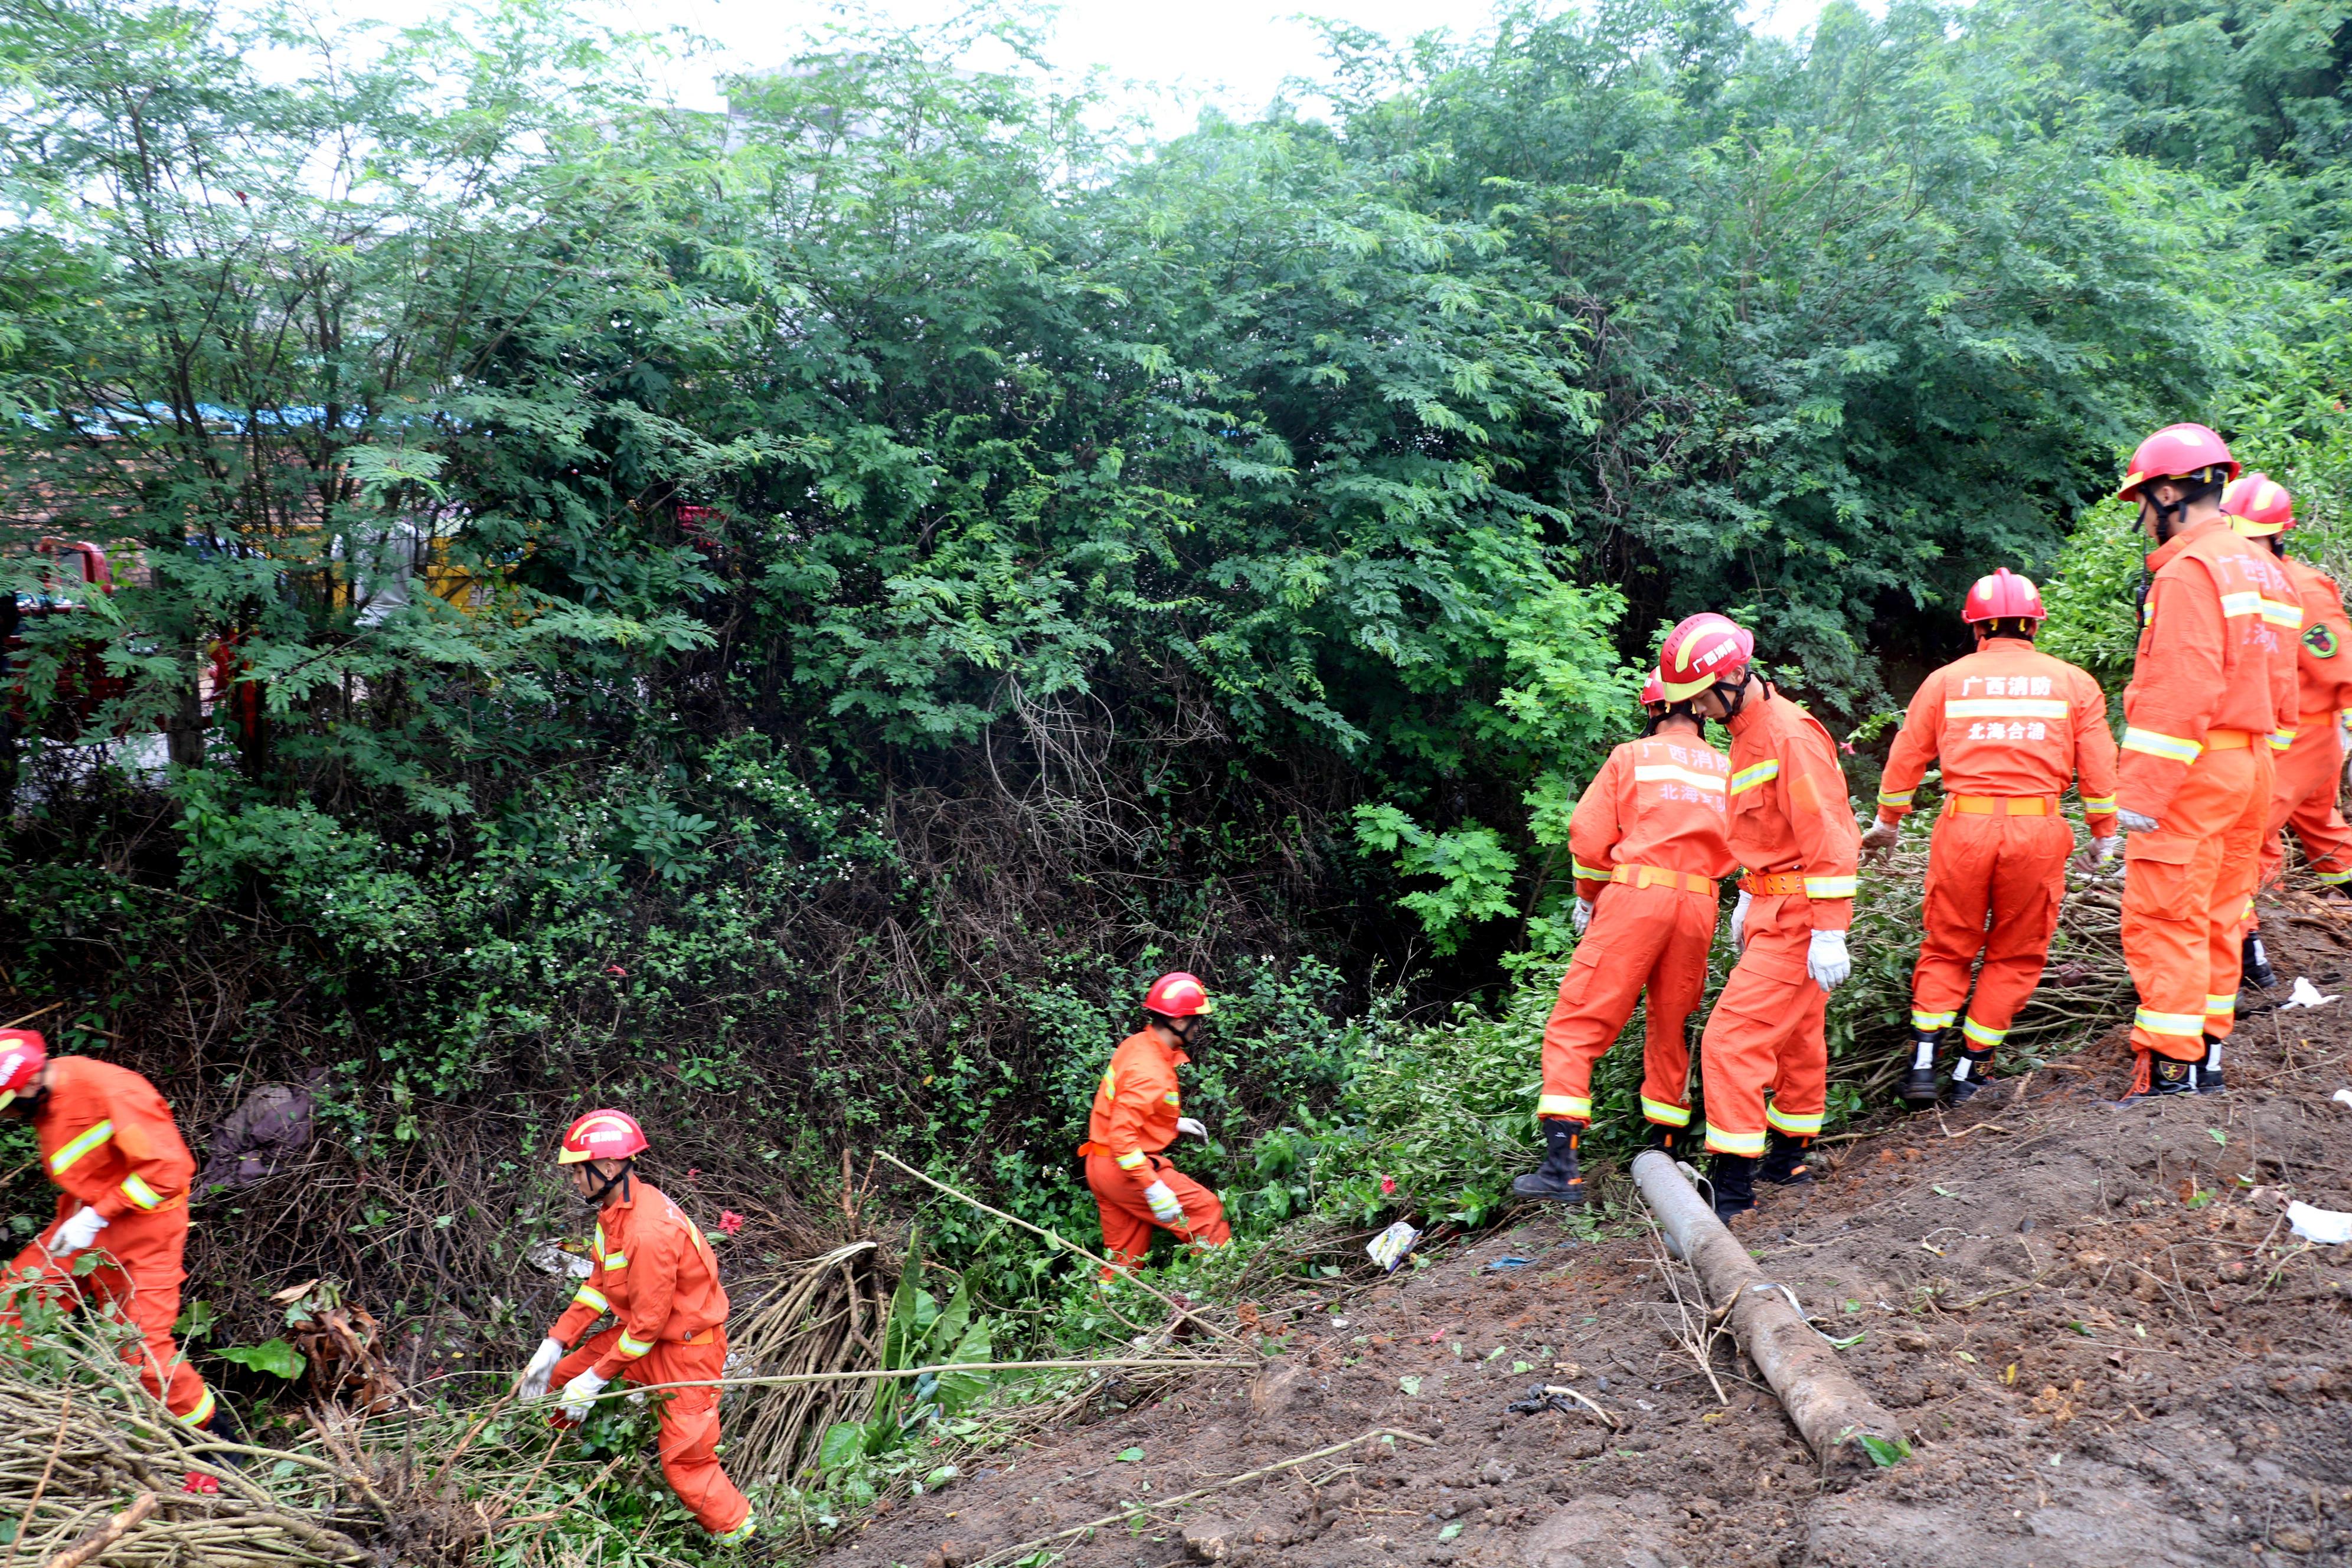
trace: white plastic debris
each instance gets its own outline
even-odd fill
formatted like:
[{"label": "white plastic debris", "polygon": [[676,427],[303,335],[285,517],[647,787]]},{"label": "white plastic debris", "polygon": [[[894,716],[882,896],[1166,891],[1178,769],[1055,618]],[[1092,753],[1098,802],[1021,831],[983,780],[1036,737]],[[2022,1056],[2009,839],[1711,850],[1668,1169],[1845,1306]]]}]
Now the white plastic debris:
[{"label": "white plastic debris", "polygon": [[2338,999],[2336,995],[2321,994],[2306,976],[2298,976],[2295,980],[2289,998],[2280,1005],[2280,1010],[2297,1007],[2315,1007]]},{"label": "white plastic debris", "polygon": [[2352,1243],[2352,1214],[2322,1209],[2299,1202],[2290,1202],[2287,1212],[2293,1233],[2317,1245],[2331,1246]]},{"label": "white plastic debris", "polygon": [[1386,1271],[1393,1272],[1417,1244],[1422,1234],[1407,1222],[1401,1220],[1394,1223],[1366,1245],[1367,1255]]},{"label": "white plastic debris", "polygon": [[2336,1091],[2332,1098],[2336,1101],[2352,1108],[2352,1089],[2344,1089]]},{"label": "white plastic debris", "polygon": [[566,1251],[553,1243],[546,1243],[526,1254],[528,1262],[541,1271],[560,1279],[587,1279],[593,1271],[593,1266],[590,1259]]}]

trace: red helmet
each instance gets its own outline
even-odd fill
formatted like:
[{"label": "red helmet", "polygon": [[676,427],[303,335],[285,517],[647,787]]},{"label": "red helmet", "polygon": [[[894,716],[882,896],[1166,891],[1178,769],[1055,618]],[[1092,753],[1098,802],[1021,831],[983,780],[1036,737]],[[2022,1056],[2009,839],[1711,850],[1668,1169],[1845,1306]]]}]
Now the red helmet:
[{"label": "red helmet", "polygon": [[1972,624],[1987,620],[2018,618],[2039,622],[2048,616],[2037,586],[2030,579],[1998,567],[1993,574],[1979,578],[1968,593],[1961,616],[1964,621]]},{"label": "red helmet", "polygon": [[1680,701],[1742,671],[1753,655],[1753,636],[1721,615],[1708,612],[1687,617],[1667,636],[1658,661],[1657,675],[1664,700]]},{"label": "red helmet", "polygon": [[0,1030],[0,1110],[9,1106],[27,1086],[47,1060],[45,1037],[35,1031],[10,1028]]},{"label": "red helmet", "polygon": [[2231,481],[2224,489],[2220,503],[2221,510],[2231,517],[2233,531],[2245,537],[2266,537],[2294,527],[2292,493],[2284,487],[2258,471]]},{"label": "red helmet", "polygon": [[557,1160],[558,1164],[574,1164],[594,1160],[629,1158],[646,1152],[650,1146],[634,1118],[614,1109],[599,1109],[580,1117],[565,1131]]},{"label": "red helmet", "polygon": [[1654,670],[1645,681],[1641,690],[1640,700],[1644,708],[1662,706],[1667,703],[1664,689]]},{"label": "red helmet", "polygon": [[2225,481],[2238,476],[2241,468],[2220,437],[2209,427],[2190,422],[2166,426],[2146,438],[2136,451],[2118,495],[2122,500],[2136,500],[2143,485],[2158,479],[2197,477]]},{"label": "red helmet", "polygon": [[1170,1018],[1206,1016],[1213,1012],[1213,1006],[1202,982],[1189,972],[1172,972],[1159,978],[1150,986],[1142,1005],[1145,1010]]}]

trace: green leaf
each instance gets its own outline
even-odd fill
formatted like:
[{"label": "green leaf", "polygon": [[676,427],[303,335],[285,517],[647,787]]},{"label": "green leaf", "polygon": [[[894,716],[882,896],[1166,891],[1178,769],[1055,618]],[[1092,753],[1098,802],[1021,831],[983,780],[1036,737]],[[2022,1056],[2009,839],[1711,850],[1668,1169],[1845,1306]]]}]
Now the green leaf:
[{"label": "green leaf", "polygon": [[1142,1461],[1145,1456],[1142,1447],[1131,1447],[1119,1451],[1115,1457],[1117,1462],[1134,1463]]},{"label": "green leaf", "polygon": [[222,1347],[215,1352],[221,1360],[289,1380],[301,1376],[306,1369],[307,1360],[285,1340],[274,1338],[259,1345]]},{"label": "green leaf", "polygon": [[1899,1436],[1890,1439],[1869,1434],[1858,1434],[1857,1440],[1874,1464],[1880,1468],[1891,1468],[1910,1457],[1912,1450],[1908,1441]]}]

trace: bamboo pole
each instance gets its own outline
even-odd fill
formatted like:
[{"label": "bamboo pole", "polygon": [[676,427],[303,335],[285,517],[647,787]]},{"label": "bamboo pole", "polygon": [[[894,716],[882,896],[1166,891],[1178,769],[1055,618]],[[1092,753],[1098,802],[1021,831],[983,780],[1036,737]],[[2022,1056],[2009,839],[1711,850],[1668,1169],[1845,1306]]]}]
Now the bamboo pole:
[{"label": "bamboo pole", "polygon": [[1726,1313],[1739,1345],[1762,1373],[1806,1442],[1825,1468],[1857,1453],[1860,1447],[1849,1440],[1863,1436],[1900,1442],[1900,1426],[1854,1383],[1822,1336],[1803,1319],[1782,1284],[1769,1280],[1666,1153],[1652,1149],[1635,1157],[1631,1173],[1675,1253],[1693,1268],[1714,1310]]}]

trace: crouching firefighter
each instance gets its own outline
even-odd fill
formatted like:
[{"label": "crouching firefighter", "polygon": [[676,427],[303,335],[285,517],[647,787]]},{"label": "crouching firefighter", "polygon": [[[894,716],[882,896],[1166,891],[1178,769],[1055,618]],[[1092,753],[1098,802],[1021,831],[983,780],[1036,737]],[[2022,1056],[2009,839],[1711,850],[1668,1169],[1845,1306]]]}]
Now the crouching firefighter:
[{"label": "crouching firefighter", "polygon": [[1087,1184],[1097,1199],[1107,1258],[1113,1266],[1130,1267],[1146,1258],[1153,1228],[1167,1230],[1181,1240],[1207,1247],[1223,1246],[1231,1237],[1218,1195],[1177,1171],[1162,1153],[1180,1135],[1207,1136],[1200,1121],[1181,1116],[1177,1068],[1190,1061],[1188,1048],[1198,1042],[1204,1019],[1214,1010],[1202,983],[1189,973],[1174,972],[1156,979],[1144,996],[1145,1026],[1118,1045],[1092,1100],[1088,1140],[1078,1147]]},{"label": "crouching firefighter", "polygon": [[[60,1190],[54,1217],[15,1258],[0,1292],[0,1322],[18,1328],[26,1295],[47,1296],[66,1308],[95,1300],[115,1307],[142,1335],[122,1352],[145,1386],[181,1423],[239,1441],[232,1417],[174,1345],[171,1331],[180,1310],[184,1253],[189,1227],[188,1190],[196,1167],[162,1094],[138,1072],[87,1057],[47,1058],[43,1036],[29,1030],[0,1029],[0,1114],[31,1122],[46,1173]],[[184,1483],[190,1492],[217,1492],[216,1479],[191,1470]]]},{"label": "crouching firefighter", "polygon": [[1725,1218],[1753,1207],[1755,1177],[1785,1186],[1811,1184],[1804,1150],[1822,1129],[1826,1100],[1825,1000],[1852,973],[1846,941],[1857,884],[1859,838],[1834,742],[1819,721],[1752,669],[1752,636],[1720,615],[1702,614],[1684,621],[1666,638],[1657,671],[1669,700],[1691,700],[1699,716],[1723,720],[1732,737],[1727,799],[1729,849],[1747,872],[1730,922],[1738,959],[1702,1032],[1702,1080],[1715,1208]]},{"label": "crouching firefighter", "polygon": [[[647,1385],[719,1380],[725,1370],[728,1299],[719,1280],[715,1254],[695,1224],[669,1198],[634,1172],[634,1159],[650,1147],[635,1121],[607,1108],[581,1116],[564,1133],[557,1158],[576,1194],[597,1209],[593,1270],[531,1358],[517,1386],[521,1398],[537,1399],[558,1388],[561,1415],[576,1423],[616,1378]],[[660,1389],[658,1455],[664,1478],[703,1530],[725,1546],[748,1542],[757,1531],[748,1502],[718,1461],[719,1388],[707,1385]],[[615,1322],[571,1351],[583,1333],[609,1311]]]},{"label": "crouching firefighter", "polygon": [[[2090,673],[2036,649],[2032,641],[2047,613],[2032,581],[2000,567],[1970,588],[1961,614],[1978,637],[1978,650],[1930,674],[1914,696],[1883,774],[1876,822],[1862,839],[1866,852],[1890,850],[1927,767],[1940,757],[1945,803],[1931,837],[1923,904],[1923,939],[1912,982],[1913,1060],[1900,1093],[1913,1106],[1933,1105],[1937,1098],[1936,1060],[1939,1037],[1958,1021],[1963,1039],[1950,1074],[1950,1098],[1957,1104],[1978,1092],[2016,1015],[2037,987],[2059,920],[2074,834],[2060,810],[2060,793],[2077,781],[2097,864],[2109,863],[2123,847],[2115,821],[2116,748],[2105,719],[2105,696]],[[1970,1001],[1970,969],[1981,959]]]},{"label": "crouching firefighter", "polygon": [[1642,694],[1651,717],[1643,737],[1615,747],[1579,800],[1570,822],[1570,855],[1578,892],[1571,921],[1580,938],[1544,1034],[1538,1119],[1547,1142],[1543,1164],[1513,1183],[1517,1195],[1580,1204],[1585,1199],[1577,1157],[1581,1135],[1592,1118],[1591,1079],[1595,1061],[1611,1047],[1646,992],[1642,1110],[1658,1145],[1668,1149],[1689,1121],[1687,1019],[1703,994],[1717,915],[1717,881],[1736,867],[1727,839],[1727,763],[1704,739],[1702,723],[1687,699],[1670,702],[1654,674]]}]

